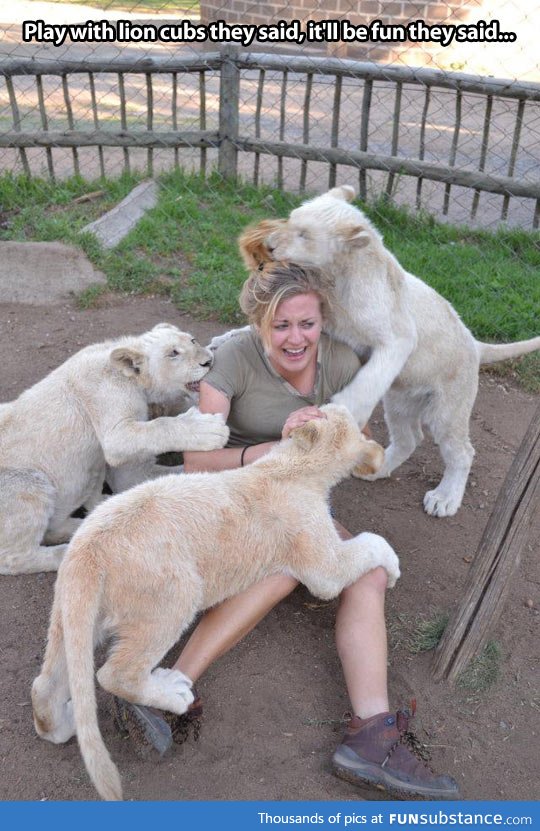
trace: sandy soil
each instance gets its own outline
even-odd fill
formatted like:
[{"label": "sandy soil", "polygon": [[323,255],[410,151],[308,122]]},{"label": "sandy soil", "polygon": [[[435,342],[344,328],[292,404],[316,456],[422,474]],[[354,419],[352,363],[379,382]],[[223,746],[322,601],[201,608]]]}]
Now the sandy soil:
[{"label": "sandy soil", "polygon": [[[502,618],[493,635],[502,651],[499,680],[483,694],[432,681],[430,653],[412,655],[406,644],[417,620],[451,608],[464,592],[472,557],[503,480],[539,400],[505,380],[484,374],[472,421],[472,435],[477,454],[464,505],[456,517],[444,520],[429,518],[421,509],[421,496],[440,474],[440,460],[428,441],[392,480],[370,484],[351,479],[336,489],[334,501],[337,517],[352,531],[370,530],[384,534],[401,554],[403,577],[387,599],[390,640],[390,690],[395,707],[418,698],[416,729],[421,740],[432,749],[433,766],[458,778],[464,799],[533,799],[538,796],[539,766],[538,751],[538,611],[540,516],[535,521]],[[190,740],[161,761],[137,759],[130,744],[115,731],[105,695],[100,698],[100,718],[105,739],[123,774],[126,798],[155,800],[274,799],[373,799],[377,794],[357,790],[332,776],[329,758],[340,736],[340,718],[349,707],[332,638],[336,603],[320,603],[300,588],[230,654],[213,666],[199,685],[206,711],[200,741]],[[51,574],[0,578],[0,699],[0,800],[92,800],[97,797],[88,779],[75,742],[53,747],[35,737],[28,692],[41,661],[54,580]],[[140,332],[166,319],[197,335],[203,342],[221,328],[216,324],[196,322],[181,314],[167,301],[156,298],[111,299],[102,308],[81,312],[70,304],[54,307],[0,305],[2,370],[0,377],[0,401],[10,400],[83,345],[115,335]],[[374,418],[375,434],[384,437],[381,418]]]}]

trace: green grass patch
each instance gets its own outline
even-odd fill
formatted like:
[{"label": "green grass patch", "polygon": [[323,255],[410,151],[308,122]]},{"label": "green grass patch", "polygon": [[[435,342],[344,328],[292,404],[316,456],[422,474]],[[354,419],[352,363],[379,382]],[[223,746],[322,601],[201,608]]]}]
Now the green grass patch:
[{"label": "green grass patch", "polygon": [[408,648],[411,653],[416,654],[434,649],[438,644],[443,634],[449,619],[448,614],[444,613],[440,613],[429,619],[423,619],[418,622],[408,641]]},{"label": "green grass patch", "polygon": [[[56,184],[41,180],[9,176],[0,177],[0,239],[58,240],[81,245],[97,267],[107,275],[110,290],[122,292],[159,292],[170,296],[181,309],[199,317],[218,319],[233,325],[243,320],[236,301],[246,275],[237,250],[237,237],[246,225],[265,217],[286,216],[302,199],[275,189],[225,181],[214,174],[207,179],[177,171],[160,177],[160,202],[113,251],[103,251],[93,238],[80,234],[85,224],[109,210],[132,189],[142,176],[123,176],[119,179],[91,182],[76,177]],[[387,246],[404,266],[449,299],[477,339],[495,342],[525,339],[539,334],[540,286],[540,233],[504,229],[494,233],[444,225],[427,215],[412,213],[383,200],[363,208],[383,234]],[[510,371],[519,373],[531,389],[540,390],[540,359],[538,355],[519,360]],[[99,192],[86,202],[82,196]]]},{"label": "green grass patch", "polygon": [[478,657],[472,660],[463,672],[461,672],[457,680],[457,685],[462,688],[470,691],[479,692],[484,691],[494,684],[499,676],[502,653],[499,644],[491,640],[486,646]]}]

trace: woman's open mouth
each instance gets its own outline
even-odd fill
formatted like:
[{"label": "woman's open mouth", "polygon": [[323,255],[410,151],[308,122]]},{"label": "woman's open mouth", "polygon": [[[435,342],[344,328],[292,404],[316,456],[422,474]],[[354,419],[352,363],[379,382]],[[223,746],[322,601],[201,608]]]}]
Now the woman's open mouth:
[{"label": "woman's open mouth", "polygon": [[282,349],[286,357],[291,360],[298,360],[302,358],[306,353],[307,347],[296,349]]}]

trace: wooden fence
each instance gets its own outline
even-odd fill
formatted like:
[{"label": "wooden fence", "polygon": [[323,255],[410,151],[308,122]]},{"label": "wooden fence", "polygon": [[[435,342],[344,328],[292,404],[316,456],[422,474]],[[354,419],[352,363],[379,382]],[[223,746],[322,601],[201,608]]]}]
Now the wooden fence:
[{"label": "wooden fence", "polygon": [[[416,209],[423,207],[423,190],[426,180],[444,184],[443,215],[449,212],[453,187],[467,188],[473,195],[467,214],[476,218],[481,192],[501,195],[500,219],[506,220],[511,197],[531,200],[531,225],[537,229],[540,218],[540,136],[532,134],[524,147],[523,126],[540,122],[540,85],[426,69],[389,66],[340,59],[240,53],[232,46],[221,51],[173,60],[156,58],[134,61],[121,58],[109,62],[29,61],[15,60],[0,67],[7,89],[12,126],[0,135],[0,147],[17,149],[23,170],[30,176],[29,149],[44,148],[49,176],[55,177],[53,149],[70,147],[74,173],[80,173],[79,150],[84,147],[96,147],[101,175],[105,175],[104,148],[122,148],[125,170],[130,169],[130,149],[146,148],[148,173],[152,176],[154,149],[170,148],[178,166],[182,148],[199,149],[199,169],[206,173],[208,148],[216,149],[218,171],[231,178],[239,174],[239,159],[249,154],[254,163],[249,176],[258,184],[263,156],[277,159],[276,185],[292,190],[297,186],[284,177],[284,160],[297,159],[299,170],[297,188],[305,190],[309,163],[325,163],[329,187],[336,184],[338,165],[357,169],[360,197],[368,197],[367,172],[380,171],[379,190],[391,196],[399,178],[414,177]],[[116,78],[120,124],[113,129],[102,121],[95,79]],[[15,83],[16,76],[34,77],[40,126],[25,127]],[[189,77],[199,99],[196,129],[179,129],[178,91]],[[145,128],[128,122],[129,98],[125,84],[126,77],[135,75],[145,80]],[[60,77],[67,129],[51,129],[44,78]],[[169,127],[155,126],[155,76],[170,77]],[[74,114],[76,103],[70,89],[76,79],[78,90],[83,83],[91,102],[91,120],[80,129]],[[322,130],[320,112],[314,136],[313,102],[315,85],[325,82],[327,96],[324,107],[325,126]],[[442,110],[447,121],[442,128],[451,139],[443,152],[435,152],[432,135]],[[208,78],[213,78],[220,91],[217,116],[211,120],[207,97]],[[375,124],[381,107],[373,102],[383,89],[387,108],[386,133]],[[497,124],[495,103],[506,100],[516,109],[506,111],[503,125]],[[345,125],[359,114],[359,130],[355,139],[345,135]],[[296,103],[295,142],[286,136],[293,117],[289,104],[293,97]],[[476,119],[474,128],[464,126],[464,101]],[[416,95],[413,116],[403,100],[413,89]],[[464,156],[463,147],[475,138],[475,149]],[[414,123],[403,142],[403,125],[407,120]],[[504,152],[499,150],[493,170],[494,149],[504,140]],[[438,102],[437,117],[432,113],[437,94],[446,96]],[[266,106],[270,86],[273,90],[274,105]],[[271,111],[272,129],[263,135]],[[352,102],[352,93],[362,96]]]}]

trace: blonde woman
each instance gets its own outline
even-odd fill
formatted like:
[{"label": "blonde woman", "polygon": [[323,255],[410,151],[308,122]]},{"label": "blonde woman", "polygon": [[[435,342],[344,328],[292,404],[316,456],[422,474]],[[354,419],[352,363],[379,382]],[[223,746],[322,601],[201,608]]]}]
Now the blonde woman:
[{"label": "blonde woman", "polygon": [[[274,444],[309,419],[325,417],[318,408],[353,379],[361,363],[351,348],[330,338],[322,330],[325,321],[333,312],[322,274],[315,269],[283,263],[271,263],[251,275],[241,293],[240,304],[252,327],[226,342],[217,350],[214,366],[200,386],[200,411],[223,414],[230,428],[229,446],[217,451],[184,453],[185,472],[218,471],[248,465],[268,452]],[[385,790],[388,794],[408,798],[446,799],[458,796],[457,784],[450,776],[436,776],[412,751],[406,740],[411,713],[405,710],[391,711],[387,692],[387,652],[384,604],[387,577],[384,569],[378,567],[342,592],[336,618],[336,644],[353,713],[342,741],[332,757],[336,774],[352,782]],[[208,667],[257,625],[264,616],[296,587],[295,580],[285,575],[274,575],[207,612],[197,625],[174,666],[196,683]],[[183,731],[202,714],[198,698],[185,716],[172,718],[140,706],[122,703],[126,724],[134,724],[138,734],[160,751],[172,743],[171,727]],[[340,534],[345,540],[352,535],[336,522]]]}]

